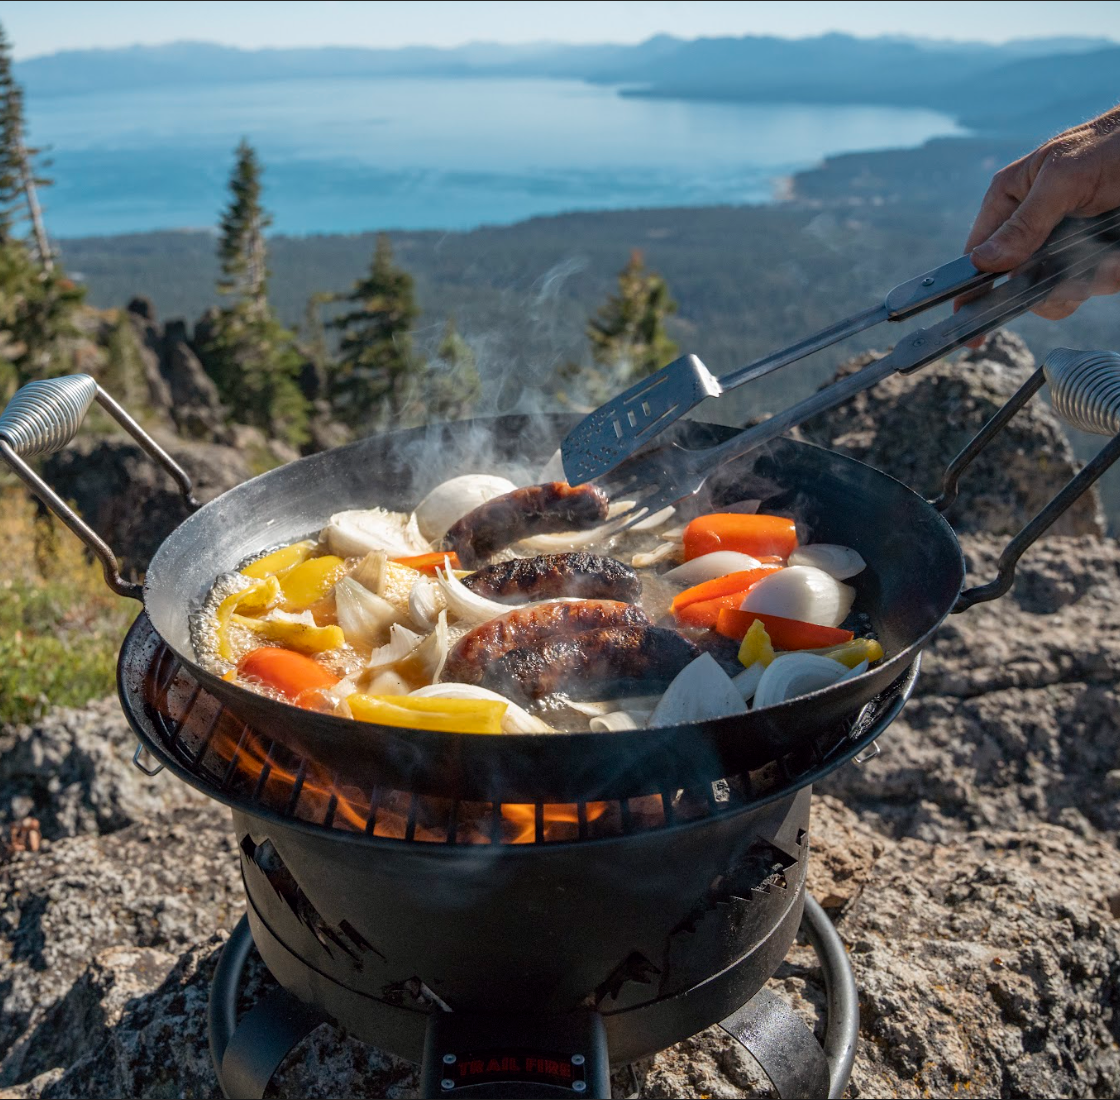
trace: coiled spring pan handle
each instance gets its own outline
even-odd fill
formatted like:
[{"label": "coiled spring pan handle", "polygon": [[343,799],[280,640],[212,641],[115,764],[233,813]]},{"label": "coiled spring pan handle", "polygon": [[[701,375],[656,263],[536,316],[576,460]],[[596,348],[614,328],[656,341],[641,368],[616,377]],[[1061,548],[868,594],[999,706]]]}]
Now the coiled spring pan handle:
[{"label": "coiled spring pan handle", "polygon": [[115,552],[23,460],[36,456],[56,453],[67,446],[78,430],[86,413],[95,400],[129,433],[150,457],[165,468],[178,484],[189,507],[197,507],[190,477],[90,375],[77,374],[27,383],[20,388],[0,414],[0,455],[38,498],[78,536],[100,560],[107,584],[120,595],[142,600],[142,586],[123,579]]},{"label": "coiled spring pan handle", "polygon": [[948,508],[956,498],[960,475],[976,456],[1045,383],[1049,385],[1053,410],[1070,426],[1089,433],[1113,436],[1109,443],[1011,540],[999,558],[996,578],[989,583],[964,590],[954,608],[955,613],[1003,595],[1011,588],[1018,559],[1067,509],[1081,497],[1120,456],[1120,353],[1098,351],[1083,351],[1060,348],[1049,352],[1043,363],[954,459],[947,471],[942,494],[932,502],[940,511]]}]

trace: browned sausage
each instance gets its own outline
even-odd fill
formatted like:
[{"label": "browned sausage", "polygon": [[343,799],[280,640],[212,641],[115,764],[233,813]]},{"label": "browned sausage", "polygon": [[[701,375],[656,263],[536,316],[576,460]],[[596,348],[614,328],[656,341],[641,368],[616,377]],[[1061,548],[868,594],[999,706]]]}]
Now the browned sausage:
[{"label": "browned sausage", "polygon": [[455,523],[447,532],[446,541],[448,548],[456,551],[462,564],[468,569],[479,565],[497,551],[519,540],[533,535],[590,529],[607,520],[608,498],[600,488],[587,484],[572,488],[567,482],[557,481],[518,489],[482,504]]},{"label": "browned sausage", "polygon": [[682,669],[699,655],[697,647],[674,631],[650,626],[626,626],[592,630],[573,636],[548,639],[536,646],[514,649],[485,667],[480,685],[515,699],[531,701],[559,692],[574,698],[606,698],[615,695],[652,692],[664,689]]},{"label": "browned sausage", "polygon": [[464,578],[462,583],[472,591],[498,602],[521,602],[553,599],[564,596],[591,599],[607,599],[635,603],[640,597],[642,588],[640,579],[632,568],[614,559],[581,551],[502,561],[487,566]]},{"label": "browned sausage", "polygon": [[481,682],[488,665],[514,648],[537,645],[550,638],[606,627],[649,624],[648,616],[638,607],[618,601],[585,600],[580,601],[547,603],[515,610],[480,625],[460,639],[451,649],[441,677],[445,681],[477,684]]}]

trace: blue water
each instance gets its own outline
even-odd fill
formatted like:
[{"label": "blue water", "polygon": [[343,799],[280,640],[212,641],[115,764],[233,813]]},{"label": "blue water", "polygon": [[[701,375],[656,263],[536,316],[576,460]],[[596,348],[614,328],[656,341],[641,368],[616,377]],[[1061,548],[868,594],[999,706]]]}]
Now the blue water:
[{"label": "blue water", "polygon": [[55,185],[44,192],[48,228],[57,237],[213,226],[223,204],[233,148],[243,135],[255,144],[266,167],[264,201],[274,217],[273,231],[298,234],[392,228],[466,228],[573,210],[770,201],[777,180],[835,153],[917,145],[932,137],[958,132],[951,118],[926,110],[852,106],[756,105],[631,98],[606,88],[559,80],[385,78],[292,81],[34,98],[27,104],[30,136],[34,144],[49,146]]}]

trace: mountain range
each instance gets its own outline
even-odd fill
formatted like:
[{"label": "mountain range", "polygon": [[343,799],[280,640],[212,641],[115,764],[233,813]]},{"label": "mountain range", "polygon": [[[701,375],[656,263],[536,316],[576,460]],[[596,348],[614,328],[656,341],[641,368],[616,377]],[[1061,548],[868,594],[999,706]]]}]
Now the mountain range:
[{"label": "mountain range", "polygon": [[60,52],[17,62],[15,73],[30,94],[39,97],[109,90],[136,90],[164,86],[386,76],[567,78],[620,86],[624,94],[763,102],[848,103],[926,107],[952,114],[968,127],[989,132],[1046,132],[1114,104],[1120,95],[1116,74],[1120,69],[1120,45],[1106,38],[1074,37],[1017,40],[1002,44],[887,37],[867,39],[834,33],[811,38],[787,39],[765,36],[680,39],[663,34],[634,45],[497,44],[474,43],[450,49],[415,47],[388,49],[333,47],[246,50],[204,42]]}]

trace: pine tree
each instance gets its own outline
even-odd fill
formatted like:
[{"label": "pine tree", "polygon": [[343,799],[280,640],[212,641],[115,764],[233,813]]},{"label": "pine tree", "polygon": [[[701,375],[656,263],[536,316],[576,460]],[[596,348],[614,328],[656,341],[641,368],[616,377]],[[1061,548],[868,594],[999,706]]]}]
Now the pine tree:
[{"label": "pine tree", "polygon": [[13,238],[21,206],[26,206],[26,216],[30,223],[39,266],[49,274],[53,267],[52,252],[46,235],[37,194],[37,187],[47,185],[50,181],[37,177],[34,165],[38,150],[26,147],[23,108],[23,91],[13,76],[10,43],[0,24],[0,243],[5,243]]},{"label": "pine tree", "polygon": [[413,278],[394,264],[389,236],[379,234],[368,275],[356,282],[350,292],[337,298],[352,307],[329,323],[340,332],[339,353],[330,376],[330,400],[337,416],[351,427],[369,429],[384,423],[399,423],[419,371],[412,345],[411,330],[419,311],[415,302]]},{"label": "pine tree", "polygon": [[244,138],[236,150],[236,164],[229,183],[231,195],[229,206],[223,213],[220,224],[221,236],[219,251],[221,274],[217,284],[220,292],[233,297],[236,302],[246,304],[251,312],[267,312],[267,272],[264,233],[273,220],[261,207],[261,167],[255,151]]},{"label": "pine tree", "polygon": [[474,353],[458,331],[453,317],[449,316],[447,320],[434,358],[423,373],[416,419],[445,420],[463,419],[470,416],[481,395],[481,381]]},{"label": "pine tree", "polygon": [[618,277],[618,293],[610,296],[587,327],[594,362],[621,387],[652,373],[677,356],[679,346],[669,337],[665,327],[666,317],[677,311],[677,304],[671,297],[667,283],[663,277],[646,269],[641,251],[635,249]]},{"label": "pine tree", "polygon": [[230,179],[231,200],[222,217],[218,254],[221,272],[217,283],[218,291],[230,299],[230,304],[218,312],[199,351],[205,367],[213,378],[234,419],[257,427],[297,446],[306,440],[307,404],[297,381],[303,362],[293,334],[275,318],[267,299],[267,261],[264,231],[272,221],[261,206],[261,168],[253,148],[243,139],[236,150],[236,163]]}]

